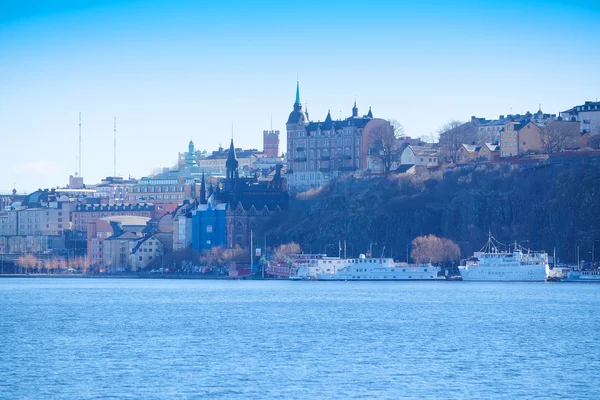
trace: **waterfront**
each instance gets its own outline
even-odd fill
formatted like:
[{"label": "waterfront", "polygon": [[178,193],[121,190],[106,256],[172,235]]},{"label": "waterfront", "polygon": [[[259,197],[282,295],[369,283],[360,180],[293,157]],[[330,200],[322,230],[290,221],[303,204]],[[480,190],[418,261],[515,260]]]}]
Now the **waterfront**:
[{"label": "waterfront", "polygon": [[290,398],[557,398],[599,399],[600,393],[596,372],[600,367],[600,345],[596,337],[600,324],[600,285],[529,283],[415,282],[327,282],[163,280],[6,278],[0,280],[0,392],[4,398]]}]

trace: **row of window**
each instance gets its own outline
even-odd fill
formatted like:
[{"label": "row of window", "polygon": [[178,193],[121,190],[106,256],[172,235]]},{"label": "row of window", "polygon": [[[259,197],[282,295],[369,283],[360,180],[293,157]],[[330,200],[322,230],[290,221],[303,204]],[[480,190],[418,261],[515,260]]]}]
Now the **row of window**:
[{"label": "row of window", "polygon": [[143,186],[141,187],[134,187],[132,188],[132,192],[136,193],[161,192],[183,192],[184,190],[184,186]]}]

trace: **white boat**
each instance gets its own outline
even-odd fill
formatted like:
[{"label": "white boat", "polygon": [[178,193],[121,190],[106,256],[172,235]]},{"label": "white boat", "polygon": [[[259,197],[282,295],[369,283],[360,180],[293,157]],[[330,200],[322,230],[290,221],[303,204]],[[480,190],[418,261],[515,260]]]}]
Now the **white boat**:
[{"label": "white boat", "polygon": [[473,257],[467,261],[465,266],[459,266],[459,271],[464,281],[537,281],[541,282],[545,281],[549,270],[548,259],[547,253],[542,251],[532,251],[521,247],[515,242],[512,251],[501,252],[496,245],[499,244],[490,234],[488,241],[479,252],[475,252]]},{"label": "white boat", "polygon": [[365,281],[369,280],[374,281],[413,280],[444,280],[445,278],[441,267],[432,266],[431,264],[422,265],[402,263],[397,263],[391,258],[368,258],[362,254],[357,258],[324,257],[315,260],[315,265],[311,268],[317,280]]},{"label": "white boat", "polygon": [[567,276],[563,281],[572,282],[600,282],[600,270],[596,269],[594,270],[590,270],[570,269]]}]

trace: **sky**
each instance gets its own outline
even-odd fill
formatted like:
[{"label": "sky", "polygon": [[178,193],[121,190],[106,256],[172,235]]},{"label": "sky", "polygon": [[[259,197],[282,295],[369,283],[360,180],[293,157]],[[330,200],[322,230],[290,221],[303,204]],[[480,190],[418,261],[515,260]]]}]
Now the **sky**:
[{"label": "sky", "polygon": [[229,144],[232,128],[236,147],[262,149],[262,131],[271,128],[282,131],[281,149],[285,149],[285,123],[294,103],[296,80],[300,83],[301,100],[313,120],[324,120],[329,109],[334,117],[349,117],[355,98],[360,114],[366,114],[370,105],[375,117],[398,120],[412,138],[432,134],[449,119],[467,120],[472,116],[491,118],[504,114],[542,111],[556,113],[600,96],[600,3],[596,1],[377,1],[220,1],[0,0],[0,193],[16,189],[20,192],[67,185],[69,175],[77,172],[78,136],[78,114],[82,115],[82,175],[87,183],[96,183],[104,177],[113,175],[113,120],[117,118],[117,176],[147,177],[156,168],[173,166],[192,138],[197,148],[212,151]]}]

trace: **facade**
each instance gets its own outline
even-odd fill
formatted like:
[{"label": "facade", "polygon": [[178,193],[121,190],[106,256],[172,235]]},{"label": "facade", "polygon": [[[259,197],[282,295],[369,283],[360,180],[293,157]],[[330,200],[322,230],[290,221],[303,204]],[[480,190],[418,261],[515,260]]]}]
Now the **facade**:
[{"label": "facade", "polygon": [[510,157],[533,152],[540,152],[543,150],[542,137],[542,129],[535,122],[528,120],[518,122],[507,122],[504,128],[500,132],[500,151],[501,157]]},{"label": "facade", "polygon": [[164,249],[163,244],[156,236],[152,235],[137,240],[134,245],[129,256],[129,266],[133,272],[138,271],[143,269],[158,258],[164,254]]},{"label": "facade", "polygon": [[226,177],[219,182],[215,188],[206,186],[204,177],[202,178],[199,204],[192,213],[192,247],[198,251],[205,251],[218,246],[230,248],[249,248],[251,234],[257,235],[262,231],[264,224],[268,221],[277,213],[287,208],[288,195],[284,188],[285,182],[281,175],[282,165],[277,165],[273,179],[267,182],[260,183],[256,177],[242,178],[239,174],[239,163],[236,156],[236,151],[232,139],[226,161]]},{"label": "facade", "polygon": [[122,272],[131,270],[130,255],[133,249],[141,237],[142,234],[130,232],[123,232],[123,233],[109,237],[103,241],[103,262],[104,266],[108,272]]},{"label": "facade", "polygon": [[210,196],[205,204],[200,204],[193,214],[192,219],[192,248],[198,251],[205,251],[209,250],[213,247],[228,247],[227,236],[227,203],[217,203],[215,196]]},{"label": "facade", "polygon": [[600,134],[600,102],[586,101],[583,105],[579,105],[560,113],[560,115],[564,121],[576,121],[580,123],[580,132],[582,136],[586,133],[591,135],[596,134]]},{"label": "facade", "polygon": [[302,105],[300,101],[299,86],[297,85],[295,103],[286,123],[287,137],[287,176],[288,190],[295,192],[307,190],[311,188],[323,186],[331,180],[341,175],[367,169],[367,163],[368,145],[364,139],[368,134],[369,130],[376,130],[378,125],[390,123],[381,119],[374,119],[370,108],[367,115],[359,116],[355,101],[351,117],[344,119],[334,120],[329,112],[323,122],[310,121],[307,113],[303,111]]},{"label": "facade", "polygon": [[[115,254],[105,254],[107,248],[111,251],[118,246],[112,243],[106,244],[105,241],[121,235],[124,233],[131,233],[135,238],[139,238],[143,236],[143,231],[146,227],[150,218],[146,217],[130,216],[112,216],[110,217],[99,218],[89,222],[87,229],[87,255],[89,264],[102,270],[111,265],[115,265],[116,260],[123,262],[127,261],[126,266],[129,260],[121,260],[121,250]],[[124,238],[131,236],[127,234]]]},{"label": "facade", "polygon": [[173,250],[175,251],[182,250],[192,245],[192,211],[196,203],[185,203],[177,208],[174,213],[172,220]]},{"label": "facade", "polygon": [[[198,160],[200,170],[212,175],[224,175],[226,172],[226,162],[228,157],[229,151],[220,147],[217,151],[213,151],[210,155]],[[260,152],[256,149],[242,150],[240,147],[236,149],[236,156],[241,170],[252,170],[254,164],[257,160],[266,155],[262,152]]]},{"label": "facade", "polygon": [[64,232],[70,229],[70,203],[68,198],[59,196],[55,190],[39,190],[21,198],[20,202],[12,201],[5,211],[0,211],[0,251],[7,253],[36,253],[45,252],[56,247],[64,247]]},{"label": "facade", "polygon": [[556,120],[556,114],[549,114],[542,112],[541,108],[535,113],[528,112],[524,114],[518,114],[500,115],[498,119],[490,120],[483,118],[472,117],[471,120],[478,122],[478,134],[479,142],[476,144],[482,144],[485,142],[499,143],[500,139],[500,133],[506,126],[509,122],[522,123],[526,121],[531,121],[539,127],[542,127],[551,122]]},{"label": "facade", "polygon": [[104,205],[100,204],[81,204],[77,205],[72,213],[72,228],[76,231],[87,231],[88,224],[93,221],[100,218],[118,216],[135,216],[140,217],[153,218],[155,215],[156,208],[154,204],[139,203],[135,204],[130,204],[123,203],[119,204]]},{"label": "facade", "polygon": [[432,146],[416,146],[408,145],[402,152],[400,156],[400,165],[410,165],[430,167],[434,167],[439,165],[439,150]]},{"label": "facade", "polygon": [[280,139],[279,141],[280,131],[278,130],[264,130],[263,133],[263,154],[267,157],[275,158],[279,156],[279,149]]},{"label": "facade", "polygon": [[462,164],[467,163],[479,161],[482,162],[490,162],[499,160],[500,149],[500,145],[490,143],[486,143],[480,146],[463,144],[457,153],[457,162]]},{"label": "facade", "polygon": [[131,189],[138,181],[134,179],[125,179],[121,177],[107,177],[98,184],[88,187],[91,189],[95,189],[94,197],[99,197],[108,199],[109,204],[120,203],[127,201],[128,195],[131,191]]}]

